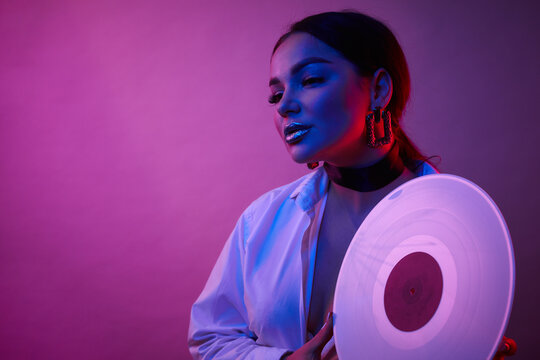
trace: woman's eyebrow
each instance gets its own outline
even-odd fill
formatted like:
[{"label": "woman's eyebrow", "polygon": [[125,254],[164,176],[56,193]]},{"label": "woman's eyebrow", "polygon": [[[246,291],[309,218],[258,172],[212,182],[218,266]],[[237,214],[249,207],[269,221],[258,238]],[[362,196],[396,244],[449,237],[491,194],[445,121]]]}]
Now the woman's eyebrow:
[{"label": "woman's eyebrow", "polygon": [[[295,75],[297,73],[304,67],[310,64],[315,63],[332,63],[332,62],[326,59],[319,57],[309,57],[300,61],[293,66],[291,70],[291,75]],[[271,78],[269,82],[269,86],[271,86],[279,83],[280,82],[278,78],[274,77],[272,78]]]}]

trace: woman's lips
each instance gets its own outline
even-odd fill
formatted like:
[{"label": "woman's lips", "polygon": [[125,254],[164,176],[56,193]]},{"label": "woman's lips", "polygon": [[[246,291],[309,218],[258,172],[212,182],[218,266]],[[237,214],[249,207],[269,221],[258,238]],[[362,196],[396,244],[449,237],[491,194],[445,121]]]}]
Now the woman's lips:
[{"label": "woman's lips", "polygon": [[292,123],[288,125],[287,125],[284,130],[284,137],[285,141],[289,144],[292,144],[300,141],[310,130],[311,126],[304,125],[299,123]]}]

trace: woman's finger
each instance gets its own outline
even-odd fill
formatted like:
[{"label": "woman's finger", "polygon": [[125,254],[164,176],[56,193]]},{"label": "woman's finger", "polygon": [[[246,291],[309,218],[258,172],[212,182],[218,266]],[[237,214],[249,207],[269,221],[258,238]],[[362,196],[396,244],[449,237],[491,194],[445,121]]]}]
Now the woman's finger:
[{"label": "woman's finger", "polygon": [[327,316],[327,320],[323,326],[319,331],[313,338],[311,341],[319,355],[328,341],[332,338],[333,334],[333,313],[329,312]]},{"label": "woman's finger", "polygon": [[332,337],[333,335],[333,322],[332,313],[329,313],[326,321],[323,326],[315,336],[301,347],[289,355],[285,355],[285,359],[292,360],[321,359],[321,353],[325,346]]},{"label": "woman's finger", "polygon": [[324,360],[338,360],[337,351],[334,343],[327,353],[321,356],[321,359]]}]

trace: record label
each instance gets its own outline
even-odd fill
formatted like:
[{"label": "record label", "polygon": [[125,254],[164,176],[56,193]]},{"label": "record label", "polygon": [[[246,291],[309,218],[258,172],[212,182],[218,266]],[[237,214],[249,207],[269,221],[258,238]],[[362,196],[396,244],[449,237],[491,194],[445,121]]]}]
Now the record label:
[{"label": "record label", "polygon": [[384,298],[384,305],[386,314],[391,324],[398,329],[402,331],[412,331],[417,330],[425,325],[433,316],[439,305],[442,293],[443,282],[441,270],[438,264],[434,258],[425,252],[414,252],[401,259],[392,270],[388,278],[385,289]]}]

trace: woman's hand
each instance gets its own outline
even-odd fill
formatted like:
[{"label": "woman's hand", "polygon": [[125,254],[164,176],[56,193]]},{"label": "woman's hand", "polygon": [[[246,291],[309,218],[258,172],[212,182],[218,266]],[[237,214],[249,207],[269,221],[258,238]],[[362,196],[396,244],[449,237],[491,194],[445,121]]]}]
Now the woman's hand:
[{"label": "woman's hand", "polygon": [[502,340],[498,350],[493,359],[494,360],[503,360],[505,356],[510,356],[514,355],[517,350],[517,346],[514,340],[510,338],[503,336],[503,340]]},{"label": "woman's hand", "polygon": [[310,340],[290,355],[285,358],[288,360],[331,360],[337,359],[337,356],[334,344],[332,347],[322,359],[321,358],[321,353],[328,342],[329,342],[333,335],[333,317],[331,312],[327,315],[327,319],[320,331]]}]

